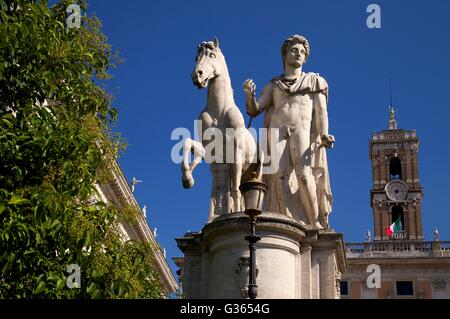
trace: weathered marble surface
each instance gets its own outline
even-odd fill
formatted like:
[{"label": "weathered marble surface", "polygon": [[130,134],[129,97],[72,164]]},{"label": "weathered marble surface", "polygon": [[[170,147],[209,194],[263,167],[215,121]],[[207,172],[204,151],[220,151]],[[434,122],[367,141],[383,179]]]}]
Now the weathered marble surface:
[{"label": "weathered marble surface", "polygon": [[[220,49],[218,40],[214,38],[214,41],[202,42],[198,47],[195,67],[192,74],[193,83],[200,89],[208,87],[206,106],[199,115],[200,126],[199,134],[203,141],[195,141],[189,138],[184,141],[183,152],[182,174],[183,186],[188,189],[194,185],[193,171],[203,158],[210,163],[213,180],[212,185],[209,216],[209,222],[219,215],[246,210],[239,189],[242,175],[246,172],[252,162],[256,162],[256,143],[252,135],[245,126],[243,115],[235,104],[231,82],[225,58]],[[192,150],[194,157],[193,161],[189,164],[189,156]],[[219,147],[214,147],[214,143],[218,143]],[[215,152],[208,153],[211,148]]]},{"label": "weathered marble surface", "polygon": [[256,86],[252,79],[245,80],[244,89],[246,93],[247,113],[253,116],[264,113],[264,125],[269,130],[279,130],[280,140],[272,146],[268,140],[271,161],[278,161],[280,169],[276,172],[265,176],[265,180],[269,187],[266,204],[267,210],[281,213],[291,217],[303,224],[315,226],[317,228],[328,228],[328,216],[331,211],[332,195],[330,186],[326,153],[325,148],[332,148],[335,140],[333,136],[328,133],[328,117],[327,113],[328,91],[328,84],[319,74],[303,72],[302,67],[310,53],[309,43],[303,36],[293,35],[283,43],[282,50],[284,73],[272,79],[264,88],[260,97],[256,99]]}]

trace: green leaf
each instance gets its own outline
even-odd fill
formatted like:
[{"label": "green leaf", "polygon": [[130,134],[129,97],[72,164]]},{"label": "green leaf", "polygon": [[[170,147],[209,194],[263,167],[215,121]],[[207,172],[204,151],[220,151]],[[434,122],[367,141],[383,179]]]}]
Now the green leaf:
[{"label": "green leaf", "polygon": [[60,224],[60,221],[57,219],[53,221],[49,228],[51,229],[55,227]]},{"label": "green leaf", "polygon": [[8,202],[9,205],[18,205],[22,204],[29,203],[29,200],[26,199],[16,195],[13,195],[13,196]]},{"label": "green leaf", "polygon": [[38,230],[35,234],[36,243],[38,244],[42,243],[41,235],[40,234]]},{"label": "green leaf", "polygon": [[35,294],[39,294],[43,292],[46,286],[44,281],[40,281],[38,284],[37,288],[32,292]]},{"label": "green leaf", "polygon": [[59,279],[57,282],[56,289],[58,290],[62,290],[60,289],[64,288],[66,282],[67,281],[63,279]]},{"label": "green leaf", "polygon": [[84,247],[88,247],[89,243],[90,245],[91,239],[91,232],[87,232],[87,234],[83,245]]}]

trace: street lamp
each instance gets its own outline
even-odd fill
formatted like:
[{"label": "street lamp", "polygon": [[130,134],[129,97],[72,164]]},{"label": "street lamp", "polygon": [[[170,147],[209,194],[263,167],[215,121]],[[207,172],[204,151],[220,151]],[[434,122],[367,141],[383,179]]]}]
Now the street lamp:
[{"label": "street lamp", "polygon": [[258,173],[253,173],[250,180],[240,185],[240,190],[243,195],[246,209],[244,213],[249,216],[251,225],[251,235],[244,238],[249,242],[250,263],[248,293],[249,299],[255,299],[257,295],[256,274],[256,244],[261,238],[255,235],[256,217],[262,213],[262,207],[264,196],[268,188],[266,184],[261,182],[257,179]]}]

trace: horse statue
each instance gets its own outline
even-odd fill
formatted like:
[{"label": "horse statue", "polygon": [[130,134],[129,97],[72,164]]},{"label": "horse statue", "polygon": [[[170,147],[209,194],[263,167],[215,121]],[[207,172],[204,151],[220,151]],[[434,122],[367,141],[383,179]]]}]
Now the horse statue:
[{"label": "horse statue", "polygon": [[[221,153],[223,161],[211,161],[211,171],[213,176],[209,220],[211,221],[215,216],[227,213],[243,211],[245,207],[239,189],[241,179],[254,165],[257,161],[257,146],[254,138],[250,132],[245,126],[243,115],[235,104],[231,82],[225,58],[220,49],[218,39],[199,44],[197,49],[196,64],[192,74],[193,84],[200,89],[208,87],[206,106],[199,115],[199,134],[201,142],[186,138],[183,143],[182,180],[184,188],[191,188],[194,184],[193,171],[205,156],[205,149],[208,149],[208,144],[213,142],[205,139],[203,134],[207,131],[219,130],[222,137],[222,148],[213,151]],[[189,164],[190,152],[195,156]]]}]

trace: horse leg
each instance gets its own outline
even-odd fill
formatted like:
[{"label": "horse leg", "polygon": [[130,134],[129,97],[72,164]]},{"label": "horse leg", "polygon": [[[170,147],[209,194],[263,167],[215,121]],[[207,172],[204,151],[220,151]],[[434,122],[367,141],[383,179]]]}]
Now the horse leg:
[{"label": "horse leg", "polygon": [[189,157],[190,151],[192,147],[192,142],[193,142],[190,138],[186,138],[184,141],[183,146],[183,151],[182,172],[182,179],[183,187],[186,188],[191,188],[194,184],[192,175],[190,169],[189,161]]},{"label": "horse leg", "polygon": [[[183,144],[183,151],[182,174],[182,180],[184,188],[191,188],[194,184],[195,181],[192,175],[194,169],[201,161],[203,157],[205,152],[204,148],[202,144],[189,138],[186,138]],[[194,155],[194,159],[190,165],[189,162],[189,152],[192,151]]]},{"label": "horse leg", "polygon": [[231,186],[231,194],[233,201],[233,206],[232,211],[237,212],[242,211],[243,208],[241,204],[241,194],[239,188],[241,180],[243,165],[244,157],[244,153],[242,147],[239,142],[239,137],[235,137],[234,144],[235,144],[234,155],[234,163],[229,163],[229,167]]},{"label": "horse leg", "polygon": [[242,168],[242,164],[240,163],[231,163],[227,165],[229,166],[230,178],[231,194],[233,205],[231,209],[231,212],[237,212],[241,211],[241,195],[239,189],[241,172]]}]

